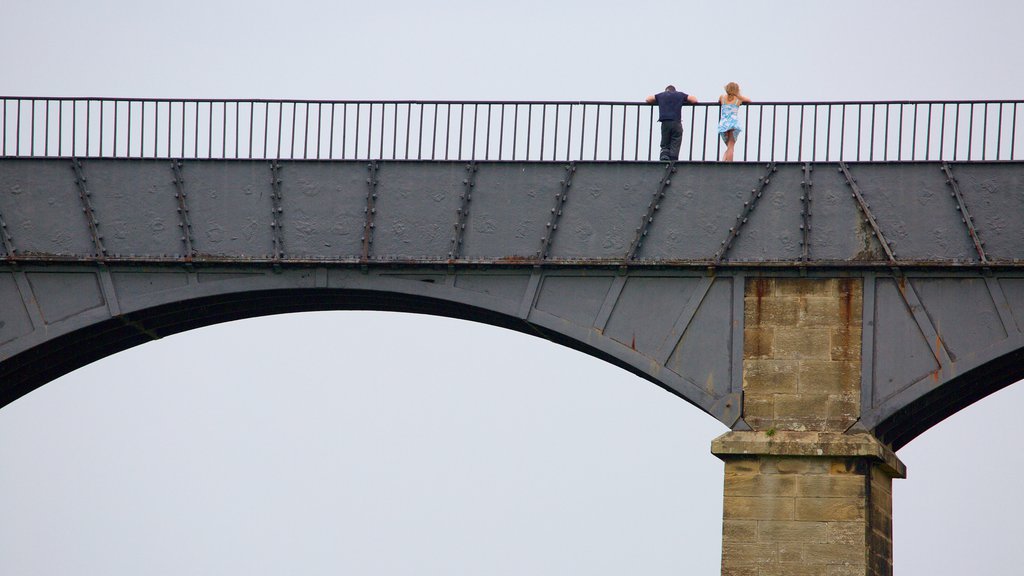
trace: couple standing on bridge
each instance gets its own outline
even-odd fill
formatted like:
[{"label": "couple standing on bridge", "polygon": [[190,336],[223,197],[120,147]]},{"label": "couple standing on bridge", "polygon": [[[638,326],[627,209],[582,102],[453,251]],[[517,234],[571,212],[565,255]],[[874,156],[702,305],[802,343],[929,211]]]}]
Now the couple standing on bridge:
[{"label": "couple standing on bridge", "polygon": [[[695,96],[680,92],[672,85],[668,85],[663,92],[647,97],[646,102],[650,104],[657,104],[659,108],[659,120],[661,124],[660,161],[678,161],[683,132],[681,121],[683,104],[694,104],[699,101]],[[742,131],[738,119],[739,106],[752,100],[741,94],[738,83],[730,82],[724,86],[725,92],[717,99],[721,109],[718,133],[727,146],[721,161],[732,162],[737,135]]]}]

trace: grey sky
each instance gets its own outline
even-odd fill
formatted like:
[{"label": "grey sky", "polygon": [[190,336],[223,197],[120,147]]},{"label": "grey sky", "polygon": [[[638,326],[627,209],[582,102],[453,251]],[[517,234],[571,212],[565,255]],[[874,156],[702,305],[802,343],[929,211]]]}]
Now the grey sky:
[{"label": "grey sky", "polygon": [[[717,574],[720,541],[722,465],[709,452],[710,441],[725,428],[678,398],[610,365],[532,337],[453,320],[374,313],[325,312],[236,322],[182,334],[110,357],[58,380],[0,410],[0,574],[484,574]],[[757,100],[1022,98],[1024,79],[1015,69],[1024,45],[1019,29],[1024,7],[1014,1],[824,2],[445,2],[89,2],[8,0],[0,9],[0,95],[66,96],[638,100],[671,82],[706,101],[716,98],[725,82],[735,80]],[[953,417],[901,450],[910,478],[894,483],[895,562],[899,575],[1009,574],[1018,570],[1016,549],[1024,531],[1013,519],[1024,504],[1014,481],[1024,467],[1024,454],[1006,449],[1024,392],[1016,385]]]}]

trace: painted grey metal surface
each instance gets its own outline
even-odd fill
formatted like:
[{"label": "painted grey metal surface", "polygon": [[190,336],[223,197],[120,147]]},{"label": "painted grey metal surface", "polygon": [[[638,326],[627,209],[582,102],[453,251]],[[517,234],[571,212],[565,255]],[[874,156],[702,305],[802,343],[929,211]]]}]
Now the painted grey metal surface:
[{"label": "painted grey metal surface", "polygon": [[741,427],[743,288],[747,276],[862,277],[865,289],[863,426],[897,447],[958,409],[1024,375],[1024,229],[1024,165],[1015,163],[783,164],[546,163],[217,161],[2,159],[0,168],[0,406],[77,367],[153,338],[228,319],[300,310],[333,309],[403,310],[464,318],[533,333],[608,360],[677,394],[730,426]]}]

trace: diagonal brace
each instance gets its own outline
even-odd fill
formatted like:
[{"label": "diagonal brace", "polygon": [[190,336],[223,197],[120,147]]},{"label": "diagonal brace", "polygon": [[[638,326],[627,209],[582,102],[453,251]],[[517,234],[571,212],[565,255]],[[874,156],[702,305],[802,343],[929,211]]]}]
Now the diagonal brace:
[{"label": "diagonal brace", "polygon": [[625,260],[627,262],[634,260],[643,244],[643,240],[648,234],[649,228],[653,221],[655,214],[660,208],[660,203],[664,198],[668,187],[671,183],[671,175],[676,172],[675,162],[671,162],[666,165],[665,172],[659,184],[658,189],[654,194],[641,223],[640,227],[636,228],[636,235],[626,255]]},{"label": "diagonal brace", "polygon": [[736,222],[734,226],[729,228],[729,233],[726,239],[721,242],[721,247],[714,257],[714,264],[719,264],[723,259],[732,245],[735,239],[740,233],[740,229],[748,220],[763,192],[770,182],[771,175],[778,170],[776,164],[773,162],[766,165],[766,171],[765,175],[759,178],[757,186],[751,190],[750,198],[744,202],[742,211],[736,218]]},{"label": "diagonal brace", "polygon": [[555,202],[554,206],[551,210],[551,218],[545,225],[546,229],[545,234],[541,239],[541,246],[536,254],[538,260],[543,260],[548,257],[553,240],[554,235],[558,227],[558,223],[563,211],[576,169],[575,162],[571,162],[565,167],[566,173],[564,178],[560,181],[561,189],[559,193],[555,195]]},{"label": "diagonal brace", "polygon": [[946,182],[953,189],[951,194],[957,202],[956,210],[961,213],[961,219],[964,224],[980,258],[981,263],[988,264],[988,259],[984,247],[984,243],[980,238],[979,234],[974,224],[974,219],[970,214],[964,200],[957,181],[948,162],[943,161],[941,168],[947,177]]},{"label": "diagonal brace", "polygon": [[107,251],[103,243],[103,238],[99,231],[100,224],[97,220],[90,199],[92,194],[88,191],[86,178],[80,161],[76,158],[72,160],[72,168],[76,176],[76,181],[82,206],[82,210],[85,215],[93,241],[97,256],[102,258],[107,256]]},{"label": "diagonal brace", "polygon": [[469,205],[471,201],[478,168],[473,160],[464,168],[467,172],[467,176],[463,181],[464,190],[460,198],[460,206],[457,210],[457,216],[448,256],[449,260],[455,260],[461,257],[463,241],[468,215]]},{"label": "diagonal brace", "polygon": [[860,210],[864,216],[867,223],[871,226],[874,236],[878,239],[890,262],[895,262],[896,258],[890,243],[885,237],[861,191],[855,180],[850,173],[848,166],[845,162],[839,162],[839,172],[843,173]]},{"label": "diagonal brace", "polygon": [[179,218],[178,226],[181,230],[181,240],[183,243],[186,258],[190,258],[195,255],[193,239],[193,231],[190,219],[189,209],[187,205],[187,195],[185,189],[185,181],[183,175],[183,164],[181,160],[172,161],[172,168],[174,175],[174,181],[176,188],[176,193],[177,211]]}]

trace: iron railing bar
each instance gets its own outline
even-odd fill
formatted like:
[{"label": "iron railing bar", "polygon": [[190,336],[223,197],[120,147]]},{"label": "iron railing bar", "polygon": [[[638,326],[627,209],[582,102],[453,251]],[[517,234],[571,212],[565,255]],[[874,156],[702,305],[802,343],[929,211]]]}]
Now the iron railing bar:
[{"label": "iron railing bar", "polygon": [[411,134],[411,115],[412,105],[410,104],[406,106],[407,118],[406,127],[405,142],[405,146],[404,150],[403,159],[409,159],[409,146]]},{"label": "iron railing bar", "polygon": [[885,107],[885,112],[884,121],[885,125],[883,145],[883,161],[888,161],[888,156],[887,149],[888,151],[889,125],[889,121],[890,105],[886,104]]},{"label": "iron railing bar", "polygon": [[997,120],[997,133],[996,156],[995,160],[999,160],[1001,149],[1001,136],[1003,116],[1003,110],[1004,106],[1001,104],[999,104],[999,114]]},{"label": "iron railing bar", "polygon": [[983,106],[983,130],[982,143],[981,160],[984,161],[986,157],[987,140],[988,110],[988,105],[986,102]]},{"label": "iron railing bar", "polygon": [[544,156],[544,152],[546,132],[546,115],[547,105],[542,105],[541,131],[540,142],[539,160],[543,162]]},{"label": "iron railing bar", "polygon": [[959,115],[960,106],[961,105],[957,104],[954,111],[954,133],[953,152],[953,156],[952,160],[956,162],[958,143]]},{"label": "iron railing bar", "polygon": [[974,104],[969,105],[969,113],[968,122],[969,126],[967,146],[967,160],[970,161],[971,160],[973,144],[973,126]]}]

